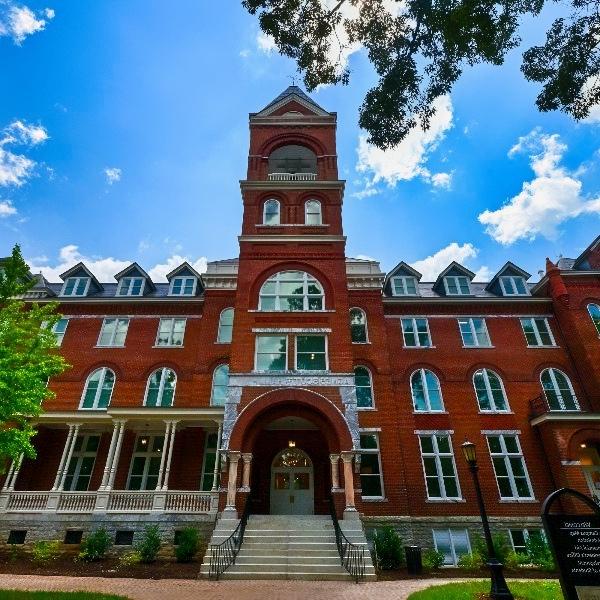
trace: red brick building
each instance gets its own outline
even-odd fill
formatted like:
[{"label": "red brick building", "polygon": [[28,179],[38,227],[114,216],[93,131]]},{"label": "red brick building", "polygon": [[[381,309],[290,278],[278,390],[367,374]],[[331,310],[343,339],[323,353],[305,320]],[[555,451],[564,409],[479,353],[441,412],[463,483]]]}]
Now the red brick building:
[{"label": "red brick building", "polygon": [[211,528],[216,511],[229,516],[248,502],[254,514],[327,514],[332,495],[341,518],[360,517],[367,530],[382,522],[394,522],[406,541],[443,549],[449,563],[469,548],[470,534],[480,526],[473,486],[459,446],[467,439],[477,443],[482,485],[494,529],[509,532],[516,549],[539,524],[540,504],[550,491],[566,485],[600,497],[600,236],[577,259],[548,263],[546,275],[535,285],[527,283],[530,275],[509,261],[488,283],[473,282],[474,273],[454,262],[431,283],[403,261],[385,275],[375,261],[346,258],[342,219],[344,183],[337,176],[336,119],[293,85],[258,113],[251,114],[247,178],[240,182],[244,211],[238,258],[210,263],[202,275],[185,263],[168,275],[169,283],[156,283],[135,263],[115,276],[116,282],[99,282],[83,263],[62,274],[62,284],[40,280],[30,294],[32,303],[58,300],[64,318],[55,329],[60,349],[73,368],[49,384],[57,394],[38,421],[38,459],[11,466],[0,494],[0,525],[3,537],[65,537],[104,523],[125,542],[146,522],[158,522],[168,532],[187,522]]}]

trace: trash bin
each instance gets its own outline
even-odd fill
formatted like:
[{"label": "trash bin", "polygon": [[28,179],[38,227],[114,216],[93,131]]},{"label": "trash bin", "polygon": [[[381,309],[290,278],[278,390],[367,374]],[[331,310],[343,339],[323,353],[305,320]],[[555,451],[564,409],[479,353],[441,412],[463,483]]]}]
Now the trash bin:
[{"label": "trash bin", "polygon": [[408,574],[413,575],[420,575],[422,572],[422,554],[420,546],[405,546],[406,563]]}]

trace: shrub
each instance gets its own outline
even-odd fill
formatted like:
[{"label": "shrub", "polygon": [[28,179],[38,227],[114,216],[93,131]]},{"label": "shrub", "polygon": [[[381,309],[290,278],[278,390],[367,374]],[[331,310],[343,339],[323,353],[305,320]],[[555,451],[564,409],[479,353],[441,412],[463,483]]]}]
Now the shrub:
[{"label": "shrub", "polygon": [[385,570],[396,570],[403,564],[403,555],[402,540],[394,528],[390,526],[375,530],[374,541],[374,546],[376,554],[378,568]]},{"label": "shrub", "polygon": [[484,561],[481,555],[477,552],[472,552],[472,553],[461,555],[458,561],[458,567],[462,569],[470,571],[474,570],[478,570],[482,569],[484,565]]},{"label": "shrub", "polygon": [[551,571],[556,570],[556,566],[547,540],[541,535],[530,535],[526,542],[526,549],[531,563],[542,570]]},{"label": "shrub", "polygon": [[128,567],[136,565],[142,562],[142,557],[138,551],[135,550],[121,555],[118,560],[120,567]]},{"label": "shrub", "polygon": [[[509,539],[504,533],[497,532],[492,535],[492,539],[495,553],[497,558],[501,563],[505,563],[509,554],[513,551]],[[487,545],[484,538],[478,534],[473,537],[472,550],[481,556],[485,563],[487,563],[489,559]]]},{"label": "shrub", "polygon": [[[522,556],[520,557],[516,552],[512,551],[507,554],[507,555],[503,563],[504,567],[509,570],[514,570],[519,568],[522,563],[521,560]],[[527,557],[527,561],[529,560]]]},{"label": "shrub", "polygon": [[157,524],[156,525],[146,526],[141,540],[136,546],[136,550],[140,557],[142,563],[151,563],[155,561],[161,546],[161,538]]},{"label": "shrub", "polygon": [[46,564],[58,558],[61,553],[59,540],[41,540],[34,543],[32,547],[32,559],[35,563],[42,564]]},{"label": "shrub", "polygon": [[82,543],[80,552],[78,558],[87,562],[93,562],[98,561],[104,558],[108,549],[111,545],[111,539],[105,528],[102,527],[97,529],[87,536]]},{"label": "shrub", "polygon": [[427,549],[423,552],[422,559],[423,568],[428,571],[438,569],[444,564],[445,558],[444,553],[431,548]]},{"label": "shrub", "polygon": [[178,538],[178,544],[175,548],[175,554],[178,562],[191,562],[194,558],[199,548],[199,535],[197,530],[192,527],[186,527],[180,531]]}]

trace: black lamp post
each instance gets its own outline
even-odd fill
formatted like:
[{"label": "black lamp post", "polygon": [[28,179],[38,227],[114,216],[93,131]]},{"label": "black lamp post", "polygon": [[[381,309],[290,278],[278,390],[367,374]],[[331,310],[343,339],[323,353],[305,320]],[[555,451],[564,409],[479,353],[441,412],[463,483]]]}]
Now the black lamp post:
[{"label": "black lamp post", "polygon": [[506,583],[503,573],[503,564],[497,559],[490,530],[484,502],[479,480],[476,450],[475,444],[466,440],[462,445],[463,454],[473,477],[477,498],[480,513],[488,552],[488,564],[491,574],[491,585],[490,598],[493,600],[513,600],[513,596]]}]

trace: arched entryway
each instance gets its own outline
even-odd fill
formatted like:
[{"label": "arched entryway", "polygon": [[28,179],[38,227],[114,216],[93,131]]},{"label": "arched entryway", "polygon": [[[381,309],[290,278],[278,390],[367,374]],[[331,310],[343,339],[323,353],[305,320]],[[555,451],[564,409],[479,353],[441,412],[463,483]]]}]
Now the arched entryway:
[{"label": "arched entryway", "polygon": [[299,448],[289,447],[278,453],[271,465],[270,490],[270,514],[279,515],[307,515],[314,514],[314,471],[313,464],[308,454]]},{"label": "arched entryway", "polygon": [[590,495],[599,502],[600,500],[600,433],[594,429],[581,429],[571,436],[569,447],[569,451],[571,456],[577,460],[580,466]]}]

